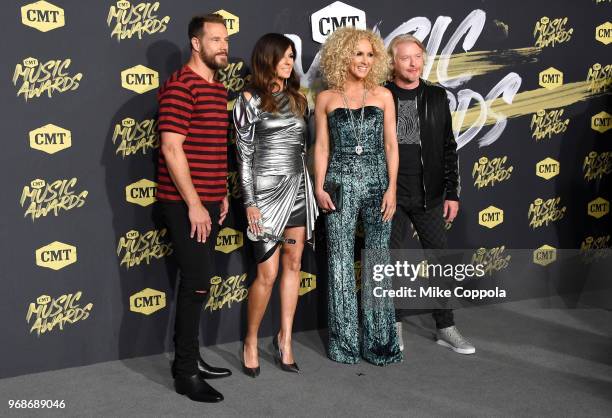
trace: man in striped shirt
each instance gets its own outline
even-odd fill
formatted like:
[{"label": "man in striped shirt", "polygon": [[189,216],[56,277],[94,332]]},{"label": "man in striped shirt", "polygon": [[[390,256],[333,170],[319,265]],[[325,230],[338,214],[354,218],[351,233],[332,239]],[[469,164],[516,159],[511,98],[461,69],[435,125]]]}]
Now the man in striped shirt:
[{"label": "man in striped shirt", "polygon": [[193,17],[188,30],[191,47],[191,58],[181,69],[172,74],[159,91],[159,129],[161,136],[161,150],[158,163],[158,185],[157,198],[174,246],[174,253],[181,272],[177,298],[174,340],[175,346],[175,360],[172,367],[176,392],[198,402],[220,402],[224,397],[203,379],[230,376],[230,370],[207,365],[201,358],[199,351],[199,328],[202,305],[209,290],[211,277],[215,275],[213,240],[228,211],[227,182],[227,131],[228,127],[227,92],[223,85],[214,80],[215,70],[227,66],[228,36],[223,17],[217,14]]}]

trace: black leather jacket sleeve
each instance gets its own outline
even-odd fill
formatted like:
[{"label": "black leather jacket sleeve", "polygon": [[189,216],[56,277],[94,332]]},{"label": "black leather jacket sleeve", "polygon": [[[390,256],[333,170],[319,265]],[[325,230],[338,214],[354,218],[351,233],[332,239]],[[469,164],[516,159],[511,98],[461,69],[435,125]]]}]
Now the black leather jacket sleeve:
[{"label": "black leather jacket sleeve", "polygon": [[444,96],[442,100],[443,104],[444,120],[444,126],[443,130],[444,136],[444,176],[445,198],[447,200],[459,201],[460,191],[460,182],[458,162],[457,144],[453,134],[452,123],[452,117],[450,111],[448,100],[446,93],[443,89]]}]

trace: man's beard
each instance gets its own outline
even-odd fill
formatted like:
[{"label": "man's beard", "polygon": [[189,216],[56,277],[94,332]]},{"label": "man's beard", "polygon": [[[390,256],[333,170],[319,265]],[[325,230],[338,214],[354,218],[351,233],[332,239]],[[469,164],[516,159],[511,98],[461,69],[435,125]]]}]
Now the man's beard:
[{"label": "man's beard", "polygon": [[403,82],[408,83],[412,83],[416,81],[421,78],[423,70],[421,69],[422,70],[418,71],[418,74],[415,79],[410,79],[411,76],[403,76],[399,73],[400,72],[396,73],[396,77],[401,79]]},{"label": "man's beard", "polygon": [[204,64],[205,64],[210,68],[213,70],[216,70],[224,68],[227,64],[227,60],[225,60],[225,62],[220,63],[216,61],[217,54],[213,54],[209,55],[203,50],[201,51],[200,52],[200,57]]}]

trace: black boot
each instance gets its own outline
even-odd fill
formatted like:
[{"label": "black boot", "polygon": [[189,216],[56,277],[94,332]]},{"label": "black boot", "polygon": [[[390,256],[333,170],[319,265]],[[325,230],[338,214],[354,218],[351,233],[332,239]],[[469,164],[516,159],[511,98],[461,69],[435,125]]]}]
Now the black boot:
[{"label": "black boot", "polygon": [[199,374],[205,379],[210,379],[221,378],[231,376],[232,372],[228,369],[219,367],[212,366],[208,364],[203,360],[201,355],[198,360],[198,366]]},{"label": "black boot", "polygon": [[191,376],[177,376],[174,381],[175,389],[178,394],[185,395],[190,399],[197,402],[219,402],[224,399],[223,395],[210,386],[199,374],[196,374]]},{"label": "black boot", "polygon": [[[198,374],[204,379],[213,379],[227,377],[232,375],[231,371],[229,369],[212,366],[206,363],[200,355],[197,362],[198,370]],[[175,378],[176,376],[175,364],[173,362],[171,367],[172,377]]]}]

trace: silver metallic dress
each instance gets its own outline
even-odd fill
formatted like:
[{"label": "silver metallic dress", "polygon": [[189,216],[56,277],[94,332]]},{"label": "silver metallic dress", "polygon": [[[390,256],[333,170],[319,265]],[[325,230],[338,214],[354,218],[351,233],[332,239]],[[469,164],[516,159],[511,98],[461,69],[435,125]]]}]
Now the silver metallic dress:
[{"label": "silver metallic dress", "polygon": [[[307,132],[307,124],[303,117],[296,116],[291,110],[289,99],[283,91],[273,94],[280,110],[276,113],[263,112],[260,108],[260,97],[254,92],[248,101],[241,93],[236,101],[233,114],[237,135],[236,139],[238,162],[245,208],[254,204],[260,210],[264,227],[271,235],[282,236],[284,229],[289,226],[306,226],[306,240],[312,239],[315,222],[318,212],[311,180],[305,163]],[[265,261],[272,254],[278,242],[272,240],[254,242],[255,254],[258,263]]]}]

